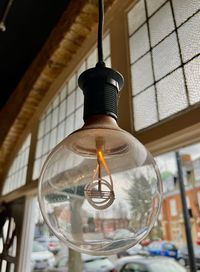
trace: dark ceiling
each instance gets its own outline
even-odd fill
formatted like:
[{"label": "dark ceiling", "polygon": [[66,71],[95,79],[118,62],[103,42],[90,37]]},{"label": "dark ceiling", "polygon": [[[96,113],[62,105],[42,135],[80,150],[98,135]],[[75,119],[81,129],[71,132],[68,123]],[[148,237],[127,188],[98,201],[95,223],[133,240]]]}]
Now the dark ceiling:
[{"label": "dark ceiling", "polygon": [[[2,109],[9,97],[14,90],[27,69],[44,44],[53,28],[57,23],[68,4],[70,0],[56,0],[51,1],[47,0],[14,0],[12,5],[10,8],[7,18],[5,22],[6,28],[5,32],[0,31],[0,110]],[[0,0],[0,22],[9,1],[10,0]]]}]

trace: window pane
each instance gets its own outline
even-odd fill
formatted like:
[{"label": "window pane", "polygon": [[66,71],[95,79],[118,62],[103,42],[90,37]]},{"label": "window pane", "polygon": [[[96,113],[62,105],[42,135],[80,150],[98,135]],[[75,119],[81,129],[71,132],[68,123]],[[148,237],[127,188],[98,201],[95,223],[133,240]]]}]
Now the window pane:
[{"label": "window pane", "polygon": [[167,3],[149,20],[150,29],[151,39],[152,46],[153,46],[163,39],[166,36],[171,32],[174,30],[174,25],[172,15],[171,8],[169,3]]},{"label": "window pane", "polygon": [[74,128],[74,115],[72,115],[68,117],[65,122],[65,131],[66,135],[68,135],[73,132]]},{"label": "window pane", "polygon": [[28,162],[29,154],[29,150],[31,138],[31,135],[28,135],[26,139],[21,147],[12,163],[10,168],[7,174],[5,181],[3,190],[2,195],[4,195],[24,185],[26,181],[27,166]]},{"label": "window pane", "polygon": [[184,83],[182,70],[178,68],[178,70],[174,72],[157,83],[158,105],[159,109],[160,119],[166,118],[167,117],[187,107],[187,100],[186,96]]},{"label": "window pane", "polygon": [[130,35],[140,26],[145,22],[146,18],[144,5],[144,1],[142,0],[141,0],[132,8],[128,14],[128,19],[129,33]]},{"label": "window pane", "polygon": [[83,120],[83,107],[82,107],[78,109],[75,114],[75,129],[78,129],[82,127],[84,123]]},{"label": "window pane", "polygon": [[77,88],[76,93],[76,109],[82,105],[83,105],[84,96],[83,95],[83,91],[81,89]]},{"label": "window pane", "polygon": [[149,16],[153,14],[152,13],[156,11],[166,0],[150,0],[150,1],[148,0],[147,2],[148,14]]},{"label": "window pane", "polygon": [[76,77],[74,74],[70,79],[68,85],[68,93],[70,93],[75,89],[76,85]]},{"label": "window pane", "polygon": [[71,114],[75,109],[75,92],[74,92],[68,96],[67,103],[67,116]]},{"label": "window pane", "polygon": [[157,117],[157,113],[155,95],[155,91],[154,86],[153,86],[148,89],[135,97],[134,98],[134,119],[135,129],[138,130],[147,127],[152,124],[158,121]]},{"label": "window pane", "polygon": [[167,38],[157,46],[153,49],[153,59],[154,63],[155,75],[156,80],[157,80],[168,74],[168,73],[176,68],[181,64],[179,54],[177,41],[175,33],[173,33]]},{"label": "window pane", "polygon": [[146,24],[138,30],[130,39],[130,53],[131,63],[132,63],[138,59],[140,57],[146,53],[149,49],[149,44],[147,28],[147,24]]},{"label": "window pane", "polygon": [[87,69],[95,67],[95,66],[97,62],[97,49],[95,49],[89,56],[87,60]]},{"label": "window pane", "polygon": [[60,121],[64,120],[66,113],[66,100],[63,100],[59,107],[59,122],[62,122]]},{"label": "window pane", "polygon": [[134,64],[132,66],[132,72],[131,70],[132,78],[132,88],[134,93],[133,93],[134,95],[145,89],[146,87],[150,86],[153,82],[153,75],[152,70],[151,59],[150,54],[148,54]]},{"label": "window pane", "polygon": [[192,104],[194,104],[200,101],[200,57],[196,58],[190,62],[184,67],[186,76],[187,85],[189,94],[190,102]]},{"label": "window pane", "polygon": [[177,26],[178,26],[186,20],[191,16],[199,9],[200,9],[200,1],[198,0],[172,0],[173,4],[175,16],[175,18]]},{"label": "window pane", "polygon": [[180,28],[178,31],[178,35],[179,35],[181,49],[184,62],[190,59],[197,54],[200,53],[200,12],[193,17],[187,22],[182,26]]}]

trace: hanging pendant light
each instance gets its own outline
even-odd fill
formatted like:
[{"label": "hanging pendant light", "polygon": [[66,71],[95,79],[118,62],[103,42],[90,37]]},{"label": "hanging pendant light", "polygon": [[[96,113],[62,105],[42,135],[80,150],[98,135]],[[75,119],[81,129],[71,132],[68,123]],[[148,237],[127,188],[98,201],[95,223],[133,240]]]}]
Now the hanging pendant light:
[{"label": "hanging pendant light", "polygon": [[162,194],[162,187],[160,175],[153,157],[141,143],[129,133],[118,127],[117,120],[118,93],[123,86],[123,78],[121,74],[105,66],[103,59],[102,43],[103,13],[103,1],[99,0],[98,58],[98,62],[95,68],[87,70],[80,75],[78,83],[84,94],[84,126],[67,137],[53,149],[43,166],[39,180],[39,203],[44,219],[54,234],[70,247],[80,252],[95,255],[105,255],[114,254],[133,246],[144,238],[152,228],[158,216],[161,204]]}]

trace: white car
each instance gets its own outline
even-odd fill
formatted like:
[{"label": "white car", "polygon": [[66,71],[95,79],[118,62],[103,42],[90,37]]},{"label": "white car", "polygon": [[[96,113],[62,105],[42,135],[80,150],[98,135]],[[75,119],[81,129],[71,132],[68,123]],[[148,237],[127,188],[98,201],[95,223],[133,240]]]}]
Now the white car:
[{"label": "white car", "polygon": [[53,267],[55,263],[55,258],[53,254],[53,253],[50,252],[44,247],[39,243],[36,241],[34,241],[33,244],[32,252],[31,257],[31,262],[33,265],[33,270],[41,270]]}]

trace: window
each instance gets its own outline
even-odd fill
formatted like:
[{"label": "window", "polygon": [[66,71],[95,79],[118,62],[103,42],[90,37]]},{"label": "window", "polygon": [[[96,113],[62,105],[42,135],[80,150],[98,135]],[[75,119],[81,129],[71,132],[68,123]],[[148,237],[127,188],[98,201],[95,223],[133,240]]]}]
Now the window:
[{"label": "window", "polygon": [[[78,78],[81,73],[87,69],[95,66],[97,61],[97,49],[95,49],[81,65],[67,82],[66,81],[58,94],[49,105],[43,114],[40,121],[39,126],[35,159],[33,175],[33,179],[37,179],[39,175],[40,169],[44,162],[51,149],[68,135],[83,125],[83,95],[81,91],[78,86]],[[110,54],[110,38],[108,34],[104,39],[103,43],[104,49],[105,62],[108,67],[111,65]]]},{"label": "window", "polygon": [[4,195],[24,185],[26,181],[26,177],[28,161],[30,144],[31,137],[29,134],[22,146],[18,152],[13,162],[12,163],[10,168],[6,177],[5,183],[2,194]]},{"label": "window", "polygon": [[135,130],[137,131],[146,128],[187,108],[199,102],[200,102],[200,33],[199,29],[200,19],[200,2],[196,0],[186,1],[188,0],[174,0],[170,1],[160,0],[155,1],[141,0],[128,12],[129,47],[130,49],[130,58],[132,82],[133,111]]}]

